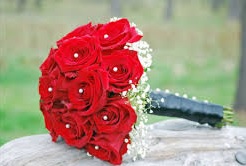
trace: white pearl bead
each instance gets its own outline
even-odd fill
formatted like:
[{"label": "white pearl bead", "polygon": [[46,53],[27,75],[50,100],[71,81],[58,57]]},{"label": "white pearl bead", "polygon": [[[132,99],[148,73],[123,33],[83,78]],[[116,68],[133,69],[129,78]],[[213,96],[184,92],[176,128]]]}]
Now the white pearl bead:
[{"label": "white pearl bead", "polygon": [[129,84],[132,84],[132,80],[129,80]]},{"label": "white pearl bead", "polygon": [[179,96],[179,93],[175,93],[175,96]]},{"label": "white pearl bead", "polygon": [[194,100],[198,99],[194,96],[191,98]]},{"label": "white pearl bead", "polygon": [[103,120],[106,120],[104,121],[108,120],[108,116],[104,115],[103,118]]},{"label": "white pearl bead", "polygon": [[108,38],[108,34],[105,34],[104,37],[105,39]]},{"label": "white pearl bead", "polygon": [[204,100],[205,103],[208,103],[208,100]]},{"label": "white pearl bead", "polygon": [[170,93],[169,89],[167,89],[166,88],[165,93]]},{"label": "white pearl bead", "polygon": [[184,98],[188,98],[188,95],[186,94],[183,95]]},{"label": "white pearl bead", "polygon": [[117,72],[118,70],[117,66],[116,68],[115,66],[113,69],[114,72]]},{"label": "white pearl bead", "polygon": [[78,53],[74,53],[74,58],[78,58],[79,54]]},{"label": "white pearl bead", "polygon": [[85,91],[81,88],[79,90],[80,95],[81,94]]},{"label": "white pearl bead", "polygon": [[161,98],[161,102],[164,103],[165,99],[163,98]]},{"label": "white pearl bead", "polygon": [[66,128],[70,128],[70,124],[66,124],[65,126]]},{"label": "white pearl bead", "polygon": [[128,143],[129,141],[126,137],[124,140],[125,143]]},{"label": "white pearl bead", "polygon": [[127,91],[123,91],[122,94],[122,96],[126,96],[127,95]]},{"label": "white pearl bead", "polygon": [[99,148],[100,147],[96,145],[95,148],[95,150],[98,150]]},{"label": "white pearl bead", "polygon": [[53,88],[52,90],[52,87],[49,87],[48,90],[48,92],[52,92]]}]

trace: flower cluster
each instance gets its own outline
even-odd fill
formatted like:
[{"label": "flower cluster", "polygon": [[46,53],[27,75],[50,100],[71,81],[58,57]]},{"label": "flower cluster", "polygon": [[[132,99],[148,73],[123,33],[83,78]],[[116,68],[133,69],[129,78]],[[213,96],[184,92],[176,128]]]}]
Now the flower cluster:
[{"label": "flower cluster", "polygon": [[[145,83],[147,79],[144,70],[150,67],[149,54],[148,46],[141,41],[142,35],[137,28],[129,23],[127,19],[116,19],[108,23],[93,25],[90,23],[86,25],[80,26],[57,41],[57,48],[51,48],[50,52],[47,58],[40,67],[42,75],[39,79],[40,107],[44,117],[46,127],[50,132],[53,141],[56,141],[59,135],[63,138],[67,144],[79,148],[84,148],[89,154],[114,164],[120,164],[122,161],[122,155],[126,153],[131,142],[130,133],[137,120],[137,116],[136,109],[140,110],[144,110],[144,101],[148,87]],[[142,86],[137,85],[143,82]],[[140,94],[138,87],[140,88],[141,92]]]}]

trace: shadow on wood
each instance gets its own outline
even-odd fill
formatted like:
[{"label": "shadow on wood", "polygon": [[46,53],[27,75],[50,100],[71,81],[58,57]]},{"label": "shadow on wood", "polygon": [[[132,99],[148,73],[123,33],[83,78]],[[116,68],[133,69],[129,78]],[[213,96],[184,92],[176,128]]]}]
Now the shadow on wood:
[{"label": "shadow on wood", "polygon": [[[129,156],[125,155],[122,166],[129,166],[127,165],[135,166],[146,165],[150,166],[161,165],[175,165],[196,166],[200,165],[207,166],[228,166],[239,165],[235,158],[235,154],[246,149],[246,128],[233,127],[229,126],[222,129],[214,129],[205,125],[201,126],[196,123],[179,119],[169,120],[153,124],[149,126],[149,134],[151,137],[147,139],[150,144],[148,153],[146,158],[133,162]],[[42,135],[34,135],[16,139],[7,143],[0,148],[0,166],[20,166],[24,165],[33,166],[82,166],[80,165],[100,166],[109,165],[108,163],[92,157],[87,156],[84,150],[80,150],[66,145],[62,140],[57,143],[53,143],[49,135],[47,133]]]}]

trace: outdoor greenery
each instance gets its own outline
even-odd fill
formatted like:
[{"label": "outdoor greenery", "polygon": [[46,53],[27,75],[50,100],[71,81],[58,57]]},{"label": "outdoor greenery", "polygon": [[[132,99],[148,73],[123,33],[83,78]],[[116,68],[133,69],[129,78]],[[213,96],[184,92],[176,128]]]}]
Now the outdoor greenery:
[{"label": "outdoor greenery", "polygon": [[[153,49],[153,70],[151,71],[149,80],[152,88],[168,89],[172,92],[179,92],[181,95],[185,93],[190,97],[195,96],[200,100],[208,100],[212,102],[228,106],[232,106],[234,98],[236,87],[239,53],[239,38],[240,34],[239,23],[236,21],[228,21],[227,16],[227,10],[226,6],[215,12],[211,12],[211,7],[209,1],[203,0],[191,0],[187,1],[179,0],[175,2],[173,19],[169,21],[164,21],[164,1],[156,0],[137,0],[135,1],[125,0],[123,4],[122,17],[126,17],[137,24],[144,34],[144,39],[150,44]],[[39,107],[38,80],[40,75],[39,66],[46,57],[51,46],[55,46],[55,41],[77,26],[91,21],[95,23],[102,22],[107,22],[111,16],[110,11],[110,1],[104,0],[81,0],[55,1],[43,0],[41,8],[37,10],[30,1],[24,11],[20,13],[16,12],[15,1],[9,1],[5,0],[0,2],[0,111],[0,145],[10,140],[21,136],[34,134],[47,133]],[[164,118],[162,117],[151,116],[150,124]],[[235,125],[245,125],[246,122],[236,118]]]}]

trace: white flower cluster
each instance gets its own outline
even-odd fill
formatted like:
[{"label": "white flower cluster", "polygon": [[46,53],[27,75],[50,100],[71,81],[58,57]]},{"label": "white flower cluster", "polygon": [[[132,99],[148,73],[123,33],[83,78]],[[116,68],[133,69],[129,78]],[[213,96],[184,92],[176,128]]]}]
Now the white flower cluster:
[{"label": "white flower cluster", "polygon": [[145,70],[150,71],[150,69],[152,62],[152,56],[151,54],[152,50],[153,49],[149,48],[149,44],[145,41],[140,40],[140,41],[133,43],[127,43],[125,47],[126,48],[131,49],[129,50],[134,50],[138,52],[138,56],[141,63]]},{"label": "white flower cluster", "polygon": [[148,142],[146,142],[146,138],[148,137],[147,132],[147,127],[145,124],[147,123],[148,119],[146,112],[146,104],[151,102],[150,101],[149,96],[150,86],[148,83],[148,79],[147,72],[151,70],[150,69],[152,62],[152,58],[151,54],[152,50],[149,46],[147,42],[143,41],[138,41],[140,42],[131,43],[127,43],[125,48],[127,48],[131,50],[137,51],[139,59],[144,69],[144,73],[141,78],[138,85],[136,86],[132,84],[132,89],[122,95],[127,95],[127,96],[130,100],[132,106],[135,110],[137,114],[137,122],[130,133],[131,140],[131,144],[128,145],[128,151],[127,153],[131,156],[134,161],[139,158],[145,158],[148,147]]},{"label": "white flower cluster", "polygon": [[121,18],[116,17],[112,17],[111,19],[110,17],[110,22],[114,22],[121,19]]}]

